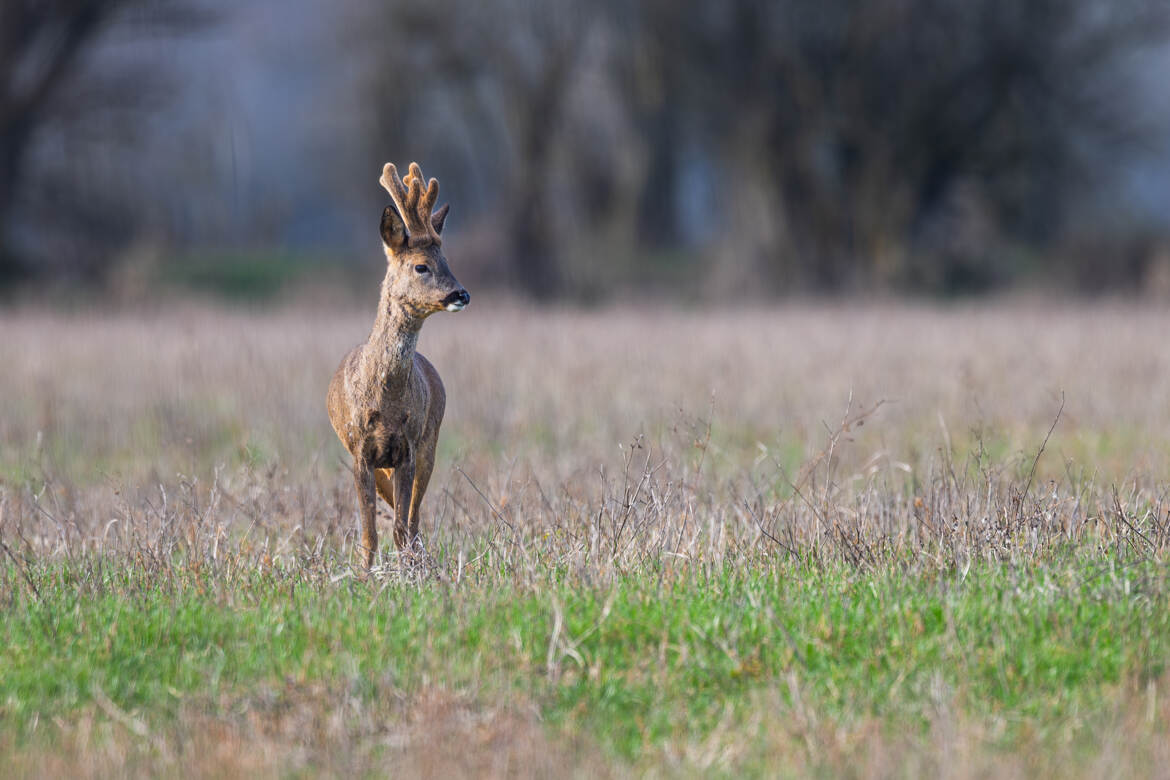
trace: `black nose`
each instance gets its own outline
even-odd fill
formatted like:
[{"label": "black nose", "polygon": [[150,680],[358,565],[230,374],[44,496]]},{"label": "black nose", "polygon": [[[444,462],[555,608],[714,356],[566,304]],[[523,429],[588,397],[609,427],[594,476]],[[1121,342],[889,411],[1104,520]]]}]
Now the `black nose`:
[{"label": "black nose", "polygon": [[470,296],[466,290],[461,289],[448,295],[443,301],[443,305],[446,306],[456,305],[465,306],[469,303]]}]

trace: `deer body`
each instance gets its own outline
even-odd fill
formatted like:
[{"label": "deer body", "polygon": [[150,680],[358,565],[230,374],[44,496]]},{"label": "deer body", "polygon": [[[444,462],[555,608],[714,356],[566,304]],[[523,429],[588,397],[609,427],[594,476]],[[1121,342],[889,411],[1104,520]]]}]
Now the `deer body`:
[{"label": "deer body", "polygon": [[351,454],[361,522],[361,542],[367,568],[373,565],[378,544],[375,495],[380,495],[395,512],[394,540],[399,550],[411,549],[418,542],[419,508],[433,469],[438,435],[445,407],[445,391],[437,371],[416,349],[419,332],[426,317],[438,311],[460,311],[470,297],[451,273],[441,250],[440,234],[447,214],[446,204],[431,214],[438,192],[438,181],[432,179],[424,192],[421,170],[413,163],[404,182],[392,164],[386,164],[381,181],[395,201],[383,211],[381,230],[387,265],[375,322],[367,342],[352,349],[343,359],[331,381],[326,399],[330,420],[343,445]]}]

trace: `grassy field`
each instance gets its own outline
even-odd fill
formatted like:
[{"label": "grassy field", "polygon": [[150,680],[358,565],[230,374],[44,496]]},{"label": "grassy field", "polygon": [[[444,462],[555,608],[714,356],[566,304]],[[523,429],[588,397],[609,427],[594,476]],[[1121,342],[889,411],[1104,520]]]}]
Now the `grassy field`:
[{"label": "grassy field", "polygon": [[978,306],[786,305],[773,309],[682,311],[654,307],[559,311],[479,299],[462,315],[433,317],[419,344],[443,374],[449,398],[436,472],[422,510],[430,563],[408,566],[387,549],[369,578],[352,569],[356,508],[347,459],[324,417],[324,388],[343,352],[369,333],[373,301],[350,310],[308,303],[254,311],[188,303],[131,312],[0,311],[0,763],[5,775],[479,774],[496,775],[752,774],[1165,776],[1170,766],[1170,494],[1170,312],[1142,305],[1005,302]]}]

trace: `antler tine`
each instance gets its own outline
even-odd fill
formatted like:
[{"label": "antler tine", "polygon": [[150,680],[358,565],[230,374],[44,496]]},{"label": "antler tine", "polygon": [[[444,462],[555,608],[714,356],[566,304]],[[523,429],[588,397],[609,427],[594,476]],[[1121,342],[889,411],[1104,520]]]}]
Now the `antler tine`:
[{"label": "antler tine", "polygon": [[408,187],[406,199],[404,204],[407,215],[403,215],[408,219],[422,218],[419,214],[418,206],[421,193],[421,182],[416,178],[408,177],[407,187]]},{"label": "antler tine", "polygon": [[393,163],[385,163],[380,181],[383,186],[396,202],[400,207],[405,200],[406,188],[398,174],[396,167]]},{"label": "antler tine", "polygon": [[439,191],[439,184],[437,178],[431,178],[421,199],[419,211],[421,216],[425,219],[429,221],[431,215],[438,197]]},{"label": "antler tine", "polygon": [[416,179],[421,183],[423,179],[421,168],[417,162],[411,162],[408,168],[407,183],[409,184],[409,179]]}]

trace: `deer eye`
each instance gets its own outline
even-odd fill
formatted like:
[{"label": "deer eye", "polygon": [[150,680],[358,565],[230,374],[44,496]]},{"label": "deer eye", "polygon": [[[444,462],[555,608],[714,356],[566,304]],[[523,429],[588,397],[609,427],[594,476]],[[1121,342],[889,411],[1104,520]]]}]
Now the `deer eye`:
[{"label": "deer eye", "polygon": [[425,274],[430,272],[429,267],[425,264],[418,264],[414,266],[414,270],[419,274]]}]

